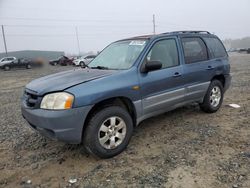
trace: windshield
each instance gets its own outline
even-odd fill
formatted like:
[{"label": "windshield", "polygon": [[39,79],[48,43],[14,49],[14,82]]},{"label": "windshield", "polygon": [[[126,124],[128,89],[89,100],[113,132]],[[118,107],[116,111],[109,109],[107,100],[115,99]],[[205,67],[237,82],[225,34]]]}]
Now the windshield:
[{"label": "windshield", "polygon": [[91,68],[99,67],[103,67],[107,69],[127,69],[131,67],[134,63],[137,58],[144,48],[146,44],[146,40],[128,40],[124,41],[121,41],[113,43],[103,50],[88,66]]}]

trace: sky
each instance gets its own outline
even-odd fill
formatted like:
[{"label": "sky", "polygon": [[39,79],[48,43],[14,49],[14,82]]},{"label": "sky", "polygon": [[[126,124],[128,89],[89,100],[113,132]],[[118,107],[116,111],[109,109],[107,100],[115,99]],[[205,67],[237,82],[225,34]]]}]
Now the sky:
[{"label": "sky", "polygon": [[[222,39],[231,38],[241,38],[246,36],[250,36],[250,0],[148,0],[67,0],[0,0],[0,25],[4,25],[7,47],[8,51],[27,50],[40,50],[63,51],[76,54],[80,52],[99,51],[113,41],[129,37],[153,33],[153,14],[155,15],[156,33],[160,33],[179,30],[206,30],[217,35]],[[0,53],[5,51],[3,42],[2,31],[0,31]]]}]

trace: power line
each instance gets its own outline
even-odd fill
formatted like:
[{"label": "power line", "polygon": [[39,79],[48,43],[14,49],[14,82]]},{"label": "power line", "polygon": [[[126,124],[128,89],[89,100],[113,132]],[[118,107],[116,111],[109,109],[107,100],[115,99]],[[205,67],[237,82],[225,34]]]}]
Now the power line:
[{"label": "power line", "polygon": [[[0,19],[13,20],[35,21],[40,21],[59,22],[87,22],[87,24],[79,25],[77,26],[80,27],[85,27],[89,26],[94,27],[101,27],[103,26],[95,25],[91,26],[89,22],[96,23],[94,22],[101,23],[99,22],[106,24],[104,25],[108,26],[108,24],[113,25],[121,25],[125,27],[127,27],[131,25],[140,23],[141,24],[140,28],[142,25],[149,26],[150,26],[150,22],[149,21],[141,20],[125,20],[105,19],[67,19],[47,18],[27,18],[21,17],[23,18],[17,17],[0,17]],[[166,21],[159,21],[156,23],[161,24],[161,27],[164,27],[164,25],[172,25],[176,26],[181,27],[193,28],[194,26],[183,24],[185,25]],[[15,26],[20,27],[24,26],[31,27],[68,27],[69,25],[68,26],[64,26],[46,25],[15,25],[3,24],[6,26]],[[155,22],[155,15],[153,15],[153,23],[154,31],[156,27]],[[126,23],[129,23],[129,25],[126,25]]]},{"label": "power line", "polygon": [[[124,20],[106,19],[102,19],[98,20],[92,19],[63,19],[45,18],[26,18],[8,17],[1,17],[0,19],[20,20],[24,20],[29,21],[27,20],[34,21],[40,21],[59,22],[70,22],[74,21],[79,22],[103,22],[106,26],[108,21],[110,25],[119,24],[126,26],[124,23],[134,24],[138,24],[139,23],[143,25],[150,25],[150,23],[149,21],[141,20]],[[188,27],[193,28],[193,26],[184,24],[185,25],[166,21],[159,21],[156,23],[161,24],[174,25],[180,27]],[[44,25],[8,25],[4,24],[4,25],[9,26],[21,26],[38,27],[48,27]],[[56,27],[58,26],[51,25],[47,25],[50,27]],[[82,25],[83,26],[89,26],[89,24],[90,23]],[[154,14],[153,16],[153,22],[155,22],[154,18],[155,16]],[[59,26],[62,27],[68,27],[66,26]],[[119,23],[114,23],[117,22]],[[80,26],[79,24],[78,27]]]},{"label": "power line", "polygon": [[[124,24],[122,25],[111,24],[99,25],[89,25],[85,24],[87,25],[77,25],[77,27],[82,27],[97,28],[108,27],[113,26],[112,29],[118,29],[122,27],[127,27],[125,28],[132,27],[129,29],[137,29],[137,27],[138,29],[138,23],[136,28],[135,25]],[[9,25],[11,24],[1,24],[7,27],[32,27],[30,28],[35,27],[33,28],[38,27],[36,28],[44,27],[51,28],[66,27],[70,27],[74,28],[76,26],[74,25],[34,25],[20,24],[16,25],[16,24]],[[149,24],[145,24],[143,25],[144,24],[139,25],[141,27],[151,27],[151,26],[150,22]]]},{"label": "power line", "polygon": [[[153,24],[153,33],[156,34],[156,26],[157,28],[155,15],[153,13],[153,20],[149,21],[141,20],[142,21],[136,20],[124,20],[104,19],[100,20],[74,19],[70,19],[32,18],[16,18],[12,17],[4,18],[5,19],[26,20],[25,24],[5,24],[1,26],[6,28],[7,33],[3,32],[4,37],[33,37],[42,38],[46,37],[50,38],[65,37],[73,37],[70,39],[76,39],[78,51],[80,54],[80,40],[94,40],[94,38],[106,36],[104,37],[108,38],[108,36],[117,37],[129,38],[129,36],[142,35],[140,31],[144,31],[143,34],[148,34],[152,33],[152,22]],[[86,33],[86,29],[84,30],[86,34],[80,34],[82,30],[81,27],[85,27],[86,28],[91,31],[91,29],[96,32],[92,32]],[[164,22],[165,24],[160,25],[160,28],[165,27],[169,24],[174,25],[178,25],[176,24]],[[44,28],[45,32],[41,33],[42,30],[34,29],[24,29],[27,28]],[[38,21],[52,21],[51,23],[44,23]],[[7,47],[6,42],[4,39],[6,54],[7,52]],[[58,21],[61,22],[72,22],[70,23],[54,23]],[[63,27],[68,29],[61,29],[60,32],[57,32],[60,27],[63,28]],[[78,24],[74,23],[74,21],[83,22]],[[27,21],[37,21],[36,23],[29,22]],[[123,32],[125,27],[128,32]],[[15,29],[15,27],[20,27],[20,29]],[[1,20],[4,17],[0,17]],[[53,28],[53,31],[49,30]],[[13,29],[16,31],[13,33]]]},{"label": "power line", "polygon": [[[12,37],[22,37],[20,36],[26,37],[24,36],[31,37],[42,36],[46,37],[48,36],[55,37],[59,36],[57,37],[63,36],[61,37],[66,36],[76,36],[76,34],[5,34],[5,36]],[[95,36],[95,38],[98,34],[101,38],[102,35],[109,36],[118,35],[122,35],[126,34],[124,35],[130,34],[128,33],[116,33],[118,34],[110,33],[97,33],[93,34],[78,34],[78,36]],[[137,35],[136,34],[136,33],[130,33],[131,34]],[[145,35],[148,33],[144,34]]]},{"label": "power line", "polygon": [[85,21],[83,22],[123,22],[136,23],[141,22],[139,23],[143,22],[148,23],[148,21],[142,20],[123,20],[107,19],[102,19],[98,20],[92,19],[63,19],[47,18],[28,18],[12,17],[0,17],[1,19],[14,20],[23,20],[44,21],[49,21],[56,22],[54,21],[63,22],[70,22],[74,21],[79,22],[77,21],[81,22]]}]

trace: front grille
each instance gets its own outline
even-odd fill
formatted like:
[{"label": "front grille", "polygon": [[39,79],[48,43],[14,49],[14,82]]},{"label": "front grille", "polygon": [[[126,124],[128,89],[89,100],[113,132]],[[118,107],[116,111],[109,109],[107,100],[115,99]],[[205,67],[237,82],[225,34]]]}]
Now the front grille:
[{"label": "front grille", "polygon": [[39,98],[38,95],[36,95],[26,90],[24,93],[24,99],[27,106],[33,108],[37,106],[39,102]]}]

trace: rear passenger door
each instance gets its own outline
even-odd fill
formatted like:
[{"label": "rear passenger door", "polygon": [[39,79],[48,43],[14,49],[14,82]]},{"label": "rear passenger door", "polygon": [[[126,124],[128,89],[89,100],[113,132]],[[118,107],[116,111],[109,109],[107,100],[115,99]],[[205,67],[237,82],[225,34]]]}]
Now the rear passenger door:
[{"label": "rear passenger door", "polygon": [[183,51],[184,58],[184,62],[185,62],[183,66],[184,71],[184,75],[183,75],[186,88],[186,93],[185,100],[186,102],[190,101],[197,101],[201,100],[204,96],[210,83],[210,81],[215,73],[213,72],[215,71],[214,66],[214,61],[209,60],[209,56],[208,51],[206,45],[204,41],[201,37],[182,37],[181,40]]},{"label": "rear passenger door", "polygon": [[151,114],[156,114],[162,111],[166,111],[170,108],[175,106],[183,102],[184,97],[185,93],[185,89],[183,85],[183,78],[182,76],[183,72],[182,67],[180,63],[179,52],[179,47],[177,42],[177,38],[167,38],[165,39],[161,39],[155,42],[148,51],[145,58],[143,64],[147,61],[160,61],[162,64],[162,68],[158,70],[147,72],[149,73],[140,73],[139,76],[141,90],[143,110],[144,116]]},{"label": "rear passenger door", "polygon": [[221,41],[216,37],[203,37],[208,49],[210,60],[211,61],[213,62],[215,74],[217,75],[228,74],[230,70],[230,66],[228,62],[228,55]]},{"label": "rear passenger door", "polygon": [[14,61],[15,59],[11,57],[9,57],[8,56],[7,61],[9,65],[7,66],[13,67],[14,63]]}]

